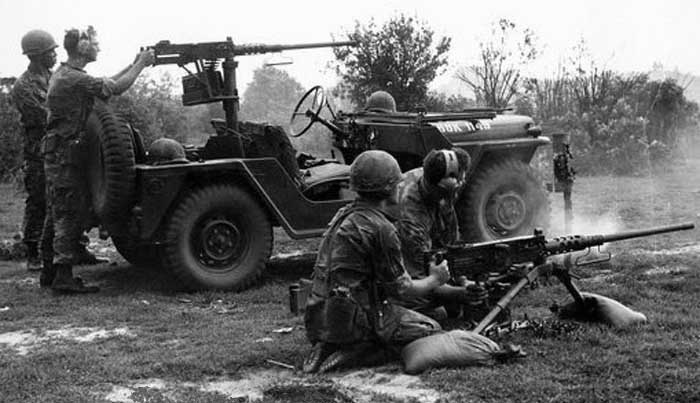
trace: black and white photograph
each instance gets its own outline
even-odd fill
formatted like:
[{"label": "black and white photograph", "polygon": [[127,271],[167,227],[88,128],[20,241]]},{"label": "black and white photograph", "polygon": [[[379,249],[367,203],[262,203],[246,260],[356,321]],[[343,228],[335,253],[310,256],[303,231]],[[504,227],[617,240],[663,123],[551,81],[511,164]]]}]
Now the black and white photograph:
[{"label": "black and white photograph", "polygon": [[465,2],[444,0],[271,1],[0,0],[0,305],[0,403],[277,403],[618,402],[655,403],[700,401],[700,125],[700,2],[534,1]]}]

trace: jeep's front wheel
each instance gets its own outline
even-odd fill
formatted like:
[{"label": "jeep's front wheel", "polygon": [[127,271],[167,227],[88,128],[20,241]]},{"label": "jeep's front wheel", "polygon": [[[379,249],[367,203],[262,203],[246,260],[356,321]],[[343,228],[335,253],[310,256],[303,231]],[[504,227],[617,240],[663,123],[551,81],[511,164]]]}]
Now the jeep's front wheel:
[{"label": "jeep's front wheel", "polygon": [[475,172],[475,176],[468,183],[457,206],[461,235],[466,242],[479,242],[530,234],[535,227],[547,228],[548,224],[550,207],[547,193],[533,168],[523,162],[515,160],[505,160]]},{"label": "jeep's front wheel", "polygon": [[247,191],[232,185],[212,185],[195,190],[183,198],[174,211],[166,226],[167,243],[164,249],[164,265],[172,271],[184,285],[191,289],[220,289],[239,291],[248,287],[259,278],[271,252],[272,244],[272,228],[266,213],[257,202]]}]

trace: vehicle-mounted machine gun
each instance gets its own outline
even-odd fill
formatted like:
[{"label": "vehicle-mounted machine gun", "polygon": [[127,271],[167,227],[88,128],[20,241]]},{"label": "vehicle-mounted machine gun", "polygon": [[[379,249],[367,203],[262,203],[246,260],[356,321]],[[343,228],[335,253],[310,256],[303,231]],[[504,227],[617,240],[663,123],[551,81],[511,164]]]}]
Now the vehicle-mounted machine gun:
[{"label": "vehicle-mounted machine gun", "polygon": [[[173,44],[166,40],[157,43],[146,48],[154,50],[155,56],[155,65],[177,65],[187,71],[188,75],[182,78],[183,93],[182,97],[183,105],[187,106],[215,102],[222,102],[225,113],[226,128],[234,133],[238,133],[238,121],[239,99],[236,83],[236,71],[237,65],[236,56],[251,55],[278,52],[288,50],[346,46],[356,46],[354,41],[312,43],[283,45],[249,44],[234,44],[229,36],[226,41],[179,44]],[[243,157],[244,155],[241,137],[237,136],[239,149],[236,156]],[[189,64],[194,64],[194,71],[188,68]]]},{"label": "vehicle-mounted machine gun", "polygon": [[[601,235],[571,235],[546,239],[542,230],[536,229],[533,235],[472,244],[456,244],[443,249],[424,252],[424,264],[426,268],[433,259],[437,261],[448,260],[453,283],[464,284],[466,279],[474,283],[467,287],[468,294],[474,297],[467,303],[471,311],[464,315],[478,323],[473,331],[480,333],[486,329],[508,305],[515,296],[528,284],[534,285],[539,277],[556,276],[565,287],[579,306],[586,310],[584,298],[572,281],[575,276],[569,272],[567,265],[548,262],[549,257],[599,247],[607,243],[677,231],[693,229],[694,223],[681,224]],[[609,252],[601,258],[582,261],[585,255],[578,258],[575,265],[580,266],[607,261],[611,258]]]}]

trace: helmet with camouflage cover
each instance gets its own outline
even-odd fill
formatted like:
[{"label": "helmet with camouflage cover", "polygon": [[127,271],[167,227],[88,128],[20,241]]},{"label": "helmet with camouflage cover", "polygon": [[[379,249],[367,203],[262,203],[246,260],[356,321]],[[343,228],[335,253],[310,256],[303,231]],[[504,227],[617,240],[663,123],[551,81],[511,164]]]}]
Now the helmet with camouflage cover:
[{"label": "helmet with camouflage cover", "polygon": [[186,157],[184,148],[180,143],[173,139],[167,138],[161,138],[154,141],[150,146],[148,152],[148,158],[150,162],[159,165],[178,163],[184,163],[188,162]]},{"label": "helmet with camouflage cover", "polygon": [[35,56],[54,49],[58,47],[52,35],[45,31],[37,29],[28,32],[21,38],[21,45],[23,53],[28,56]]},{"label": "helmet with camouflage cover", "polygon": [[402,180],[402,174],[398,163],[395,158],[385,151],[375,150],[370,150],[362,153],[354,160],[350,168],[350,182],[352,190],[361,193],[370,193],[389,194],[394,186],[395,186]]},{"label": "helmet with camouflage cover", "polygon": [[396,103],[393,97],[388,92],[382,91],[374,91],[369,97],[366,104],[365,109],[367,111],[374,112],[378,112],[391,113],[396,112]]}]

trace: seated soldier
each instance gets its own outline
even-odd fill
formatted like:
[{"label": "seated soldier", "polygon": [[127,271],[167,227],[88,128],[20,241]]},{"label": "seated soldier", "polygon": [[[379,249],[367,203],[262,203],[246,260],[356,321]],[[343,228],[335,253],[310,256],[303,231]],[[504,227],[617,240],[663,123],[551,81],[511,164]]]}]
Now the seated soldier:
[{"label": "seated soldier", "polygon": [[308,339],[314,344],[311,354],[304,362],[304,372],[323,372],[351,364],[370,364],[385,358],[385,352],[398,353],[400,348],[414,340],[441,331],[440,325],[432,319],[416,312],[388,302],[388,296],[411,297],[425,296],[448,280],[449,274],[446,262],[430,265],[426,276],[413,281],[404,268],[397,231],[385,209],[398,201],[398,184],[402,177],[398,163],[391,155],[383,151],[372,150],[361,153],[352,164],[350,174],[351,186],[358,195],[355,201],[339,210],[331,222],[322,240],[314,269],[312,290],[306,306],[305,322]]},{"label": "seated soldier", "polygon": [[[463,185],[471,165],[471,160],[467,152],[458,148],[448,150],[432,150],[426,157],[422,168],[418,168],[404,173],[404,179],[400,186],[399,203],[399,220],[396,224],[401,242],[404,261],[407,270],[413,279],[421,279],[428,275],[423,262],[423,254],[427,251],[453,244],[459,240],[459,229],[454,204]],[[394,302],[432,317],[437,320],[444,319],[447,314],[445,307],[450,311],[451,316],[458,316],[461,303],[465,301],[466,290],[463,285],[457,286],[446,284],[437,288],[429,296],[414,298],[406,298]]]}]

